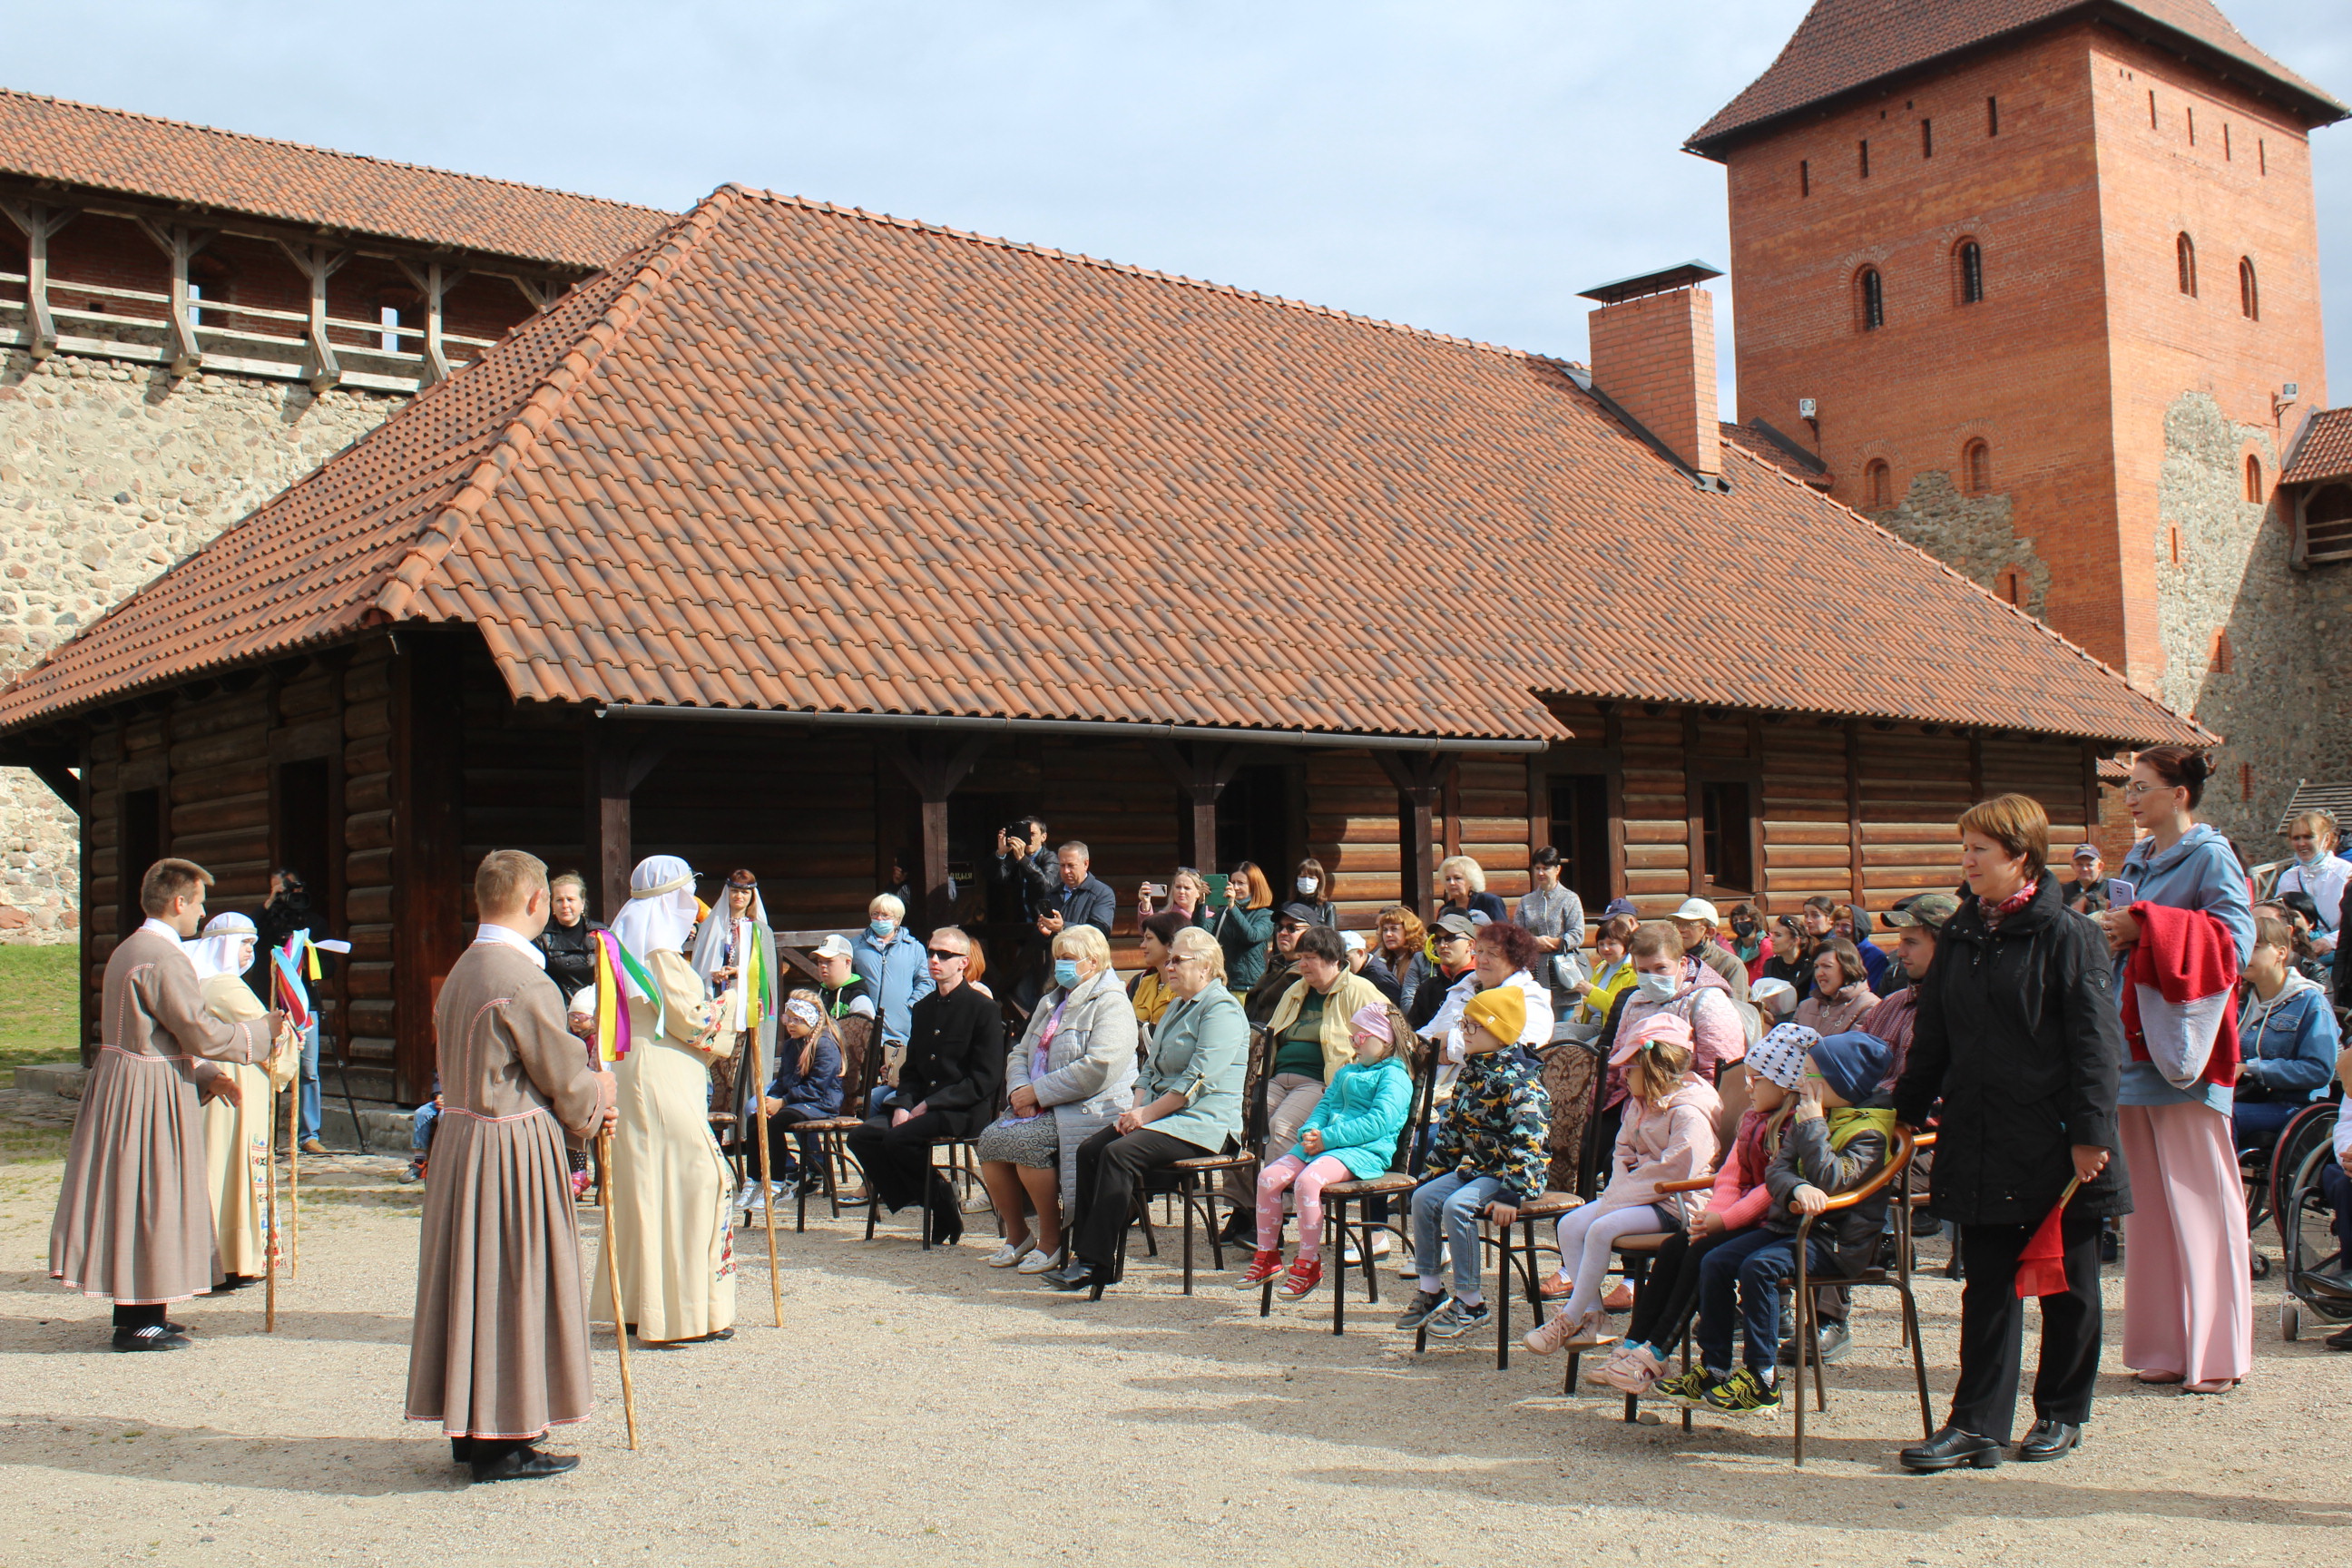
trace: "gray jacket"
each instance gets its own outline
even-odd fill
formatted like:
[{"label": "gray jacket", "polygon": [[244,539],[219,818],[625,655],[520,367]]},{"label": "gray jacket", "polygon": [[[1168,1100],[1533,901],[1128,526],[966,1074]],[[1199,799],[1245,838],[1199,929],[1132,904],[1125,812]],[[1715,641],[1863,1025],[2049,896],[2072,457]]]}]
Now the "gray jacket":
[{"label": "gray jacket", "polygon": [[1131,1105],[1138,1069],[1139,1021],[1116,973],[1107,968],[1072,990],[1047,1053],[1045,1074],[1033,1080],[1031,1068],[1039,1041],[1064,994],[1057,988],[1042,995],[1021,1041],[1008,1053],[1006,1091],[1027,1085],[1055,1117],[1065,1216],[1075,1215],[1075,1153],[1081,1143]]}]

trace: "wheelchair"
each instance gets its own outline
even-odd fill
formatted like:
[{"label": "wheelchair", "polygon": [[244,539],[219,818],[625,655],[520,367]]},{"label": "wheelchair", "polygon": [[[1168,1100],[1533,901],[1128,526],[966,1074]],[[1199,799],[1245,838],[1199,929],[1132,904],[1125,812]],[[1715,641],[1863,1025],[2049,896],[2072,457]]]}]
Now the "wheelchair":
[{"label": "wheelchair", "polygon": [[2298,1112],[2283,1131],[2269,1163],[2264,1206],[2280,1239],[2284,1285],[2288,1298],[2281,1304],[2280,1332],[2284,1341],[2298,1339],[2307,1314],[2328,1326],[2352,1322],[2352,1263],[2337,1236],[2336,1216],[2323,1198],[2322,1172],[2335,1162],[2332,1135],[2340,1107],[2333,1101],[2315,1102]]}]

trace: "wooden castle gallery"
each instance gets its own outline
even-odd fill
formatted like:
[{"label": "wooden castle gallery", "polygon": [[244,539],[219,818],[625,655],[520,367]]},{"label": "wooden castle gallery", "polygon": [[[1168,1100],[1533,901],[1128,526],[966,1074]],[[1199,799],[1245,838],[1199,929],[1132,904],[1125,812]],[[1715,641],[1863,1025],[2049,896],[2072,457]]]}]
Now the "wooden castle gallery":
[{"label": "wooden castle gallery", "polygon": [[1954,816],[1990,792],[2032,794],[2068,843],[2097,819],[2100,756],[2201,732],[2036,622],[1848,510],[1715,422],[1702,269],[1683,268],[1598,289],[1591,369],[1268,298],[908,222],[728,187],[562,298],[0,691],[0,760],[38,769],[80,815],[86,1042],[110,947],[134,925],[137,874],[167,852],[213,868],[221,906],[255,907],[272,864],[302,871],[354,950],[326,1000],[362,1095],[413,1102],[431,1090],[433,995],[467,938],[470,871],[488,849],[516,846],[590,877],[592,914],[609,915],[636,857],[672,852],[711,876],[750,867],[782,929],[854,926],[903,855],[923,925],[953,918],[1003,943],[1014,934],[982,868],[999,826],[1027,812],[1090,846],[1131,932],[1134,882],[1177,866],[1322,859],[1350,927],[1399,900],[1427,912],[1439,855],[1474,855],[1506,898],[1524,889],[1530,846],[1558,845],[1589,908],[1622,893],[1655,913],[1693,894],[1787,910],[1815,892],[1885,905],[1956,879]]}]

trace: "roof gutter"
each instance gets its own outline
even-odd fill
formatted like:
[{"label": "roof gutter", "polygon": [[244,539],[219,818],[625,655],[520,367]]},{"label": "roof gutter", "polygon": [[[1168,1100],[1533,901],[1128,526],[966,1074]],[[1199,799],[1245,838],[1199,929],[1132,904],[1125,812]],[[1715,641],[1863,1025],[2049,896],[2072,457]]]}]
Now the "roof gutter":
[{"label": "roof gutter", "polygon": [[1026,734],[1076,734],[1109,740],[1203,741],[1360,750],[1438,752],[1532,753],[1546,751],[1551,742],[1547,740],[1379,735],[1209,727],[1111,721],[1047,720],[940,715],[773,710],[612,702],[595,706],[597,718],[627,721],[665,721],[725,724],[943,730]]}]

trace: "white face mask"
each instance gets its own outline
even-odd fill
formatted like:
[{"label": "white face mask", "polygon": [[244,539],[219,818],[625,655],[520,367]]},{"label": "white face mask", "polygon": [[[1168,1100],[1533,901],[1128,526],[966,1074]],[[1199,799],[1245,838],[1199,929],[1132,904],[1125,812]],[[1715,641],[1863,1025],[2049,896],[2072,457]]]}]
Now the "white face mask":
[{"label": "white face mask", "polygon": [[1302,876],[1297,879],[1296,885],[1297,890],[1302,894],[1312,894],[1318,887],[1318,881],[1311,877]]},{"label": "white face mask", "polygon": [[1672,973],[1643,973],[1638,975],[1638,985],[1647,995],[1658,1000],[1670,1000],[1678,990],[1678,977]]}]

